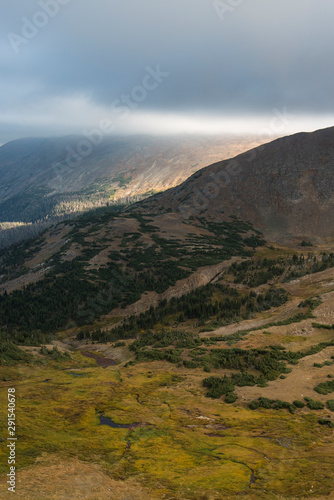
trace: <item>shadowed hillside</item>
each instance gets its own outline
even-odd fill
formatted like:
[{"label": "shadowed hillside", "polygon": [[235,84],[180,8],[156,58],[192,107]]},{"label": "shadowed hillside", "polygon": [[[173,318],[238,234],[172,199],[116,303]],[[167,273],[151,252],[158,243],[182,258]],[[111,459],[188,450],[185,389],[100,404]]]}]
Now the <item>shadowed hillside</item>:
[{"label": "shadowed hillside", "polygon": [[239,217],[243,220],[250,220],[254,225],[272,238],[279,240],[297,237],[334,237],[333,219],[334,213],[334,127],[310,133],[301,133],[279,139],[240,155],[233,159],[216,163],[196,173],[177,188],[165,192],[144,203],[145,208],[148,212],[167,209],[180,212],[184,217],[199,216],[221,220],[231,215]]}]

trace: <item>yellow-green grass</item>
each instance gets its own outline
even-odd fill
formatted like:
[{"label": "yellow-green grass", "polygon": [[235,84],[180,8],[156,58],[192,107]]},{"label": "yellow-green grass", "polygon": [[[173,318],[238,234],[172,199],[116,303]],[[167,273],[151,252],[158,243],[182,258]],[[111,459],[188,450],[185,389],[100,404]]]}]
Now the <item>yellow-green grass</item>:
[{"label": "yellow-green grass", "polygon": [[[150,489],[156,498],[203,499],[233,498],[238,494],[247,498],[301,498],[329,493],[332,485],[334,460],[330,441],[331,429],[317,425],[318,415],[302,413],[291,415],[283,411],[262,410],[252,411],[237,404],[229,405],[220,400],[207,399],[201,382],[205,374],[200,370],[187,370],[163,362],[143,363],[128,367],[118,366],[105,369],[96,366],[93,361],[76,354],[72,360],[44,365],[27,365],[0,369],[2,410],[1,417],[2,438],[7,439],[5,405],[8,387],[15,387],[17,395],[17,464],[19,468],[31,465],[43,453],[63,455],[98,464],[114,479],[125,480],[132,477]],[[125,424],[142,423],[146,425],[130,429],[114,428],[99,424],[98,411],[116,422]],[[1,449],[1,470],[3,477],[8,471],[6,448]]]}]

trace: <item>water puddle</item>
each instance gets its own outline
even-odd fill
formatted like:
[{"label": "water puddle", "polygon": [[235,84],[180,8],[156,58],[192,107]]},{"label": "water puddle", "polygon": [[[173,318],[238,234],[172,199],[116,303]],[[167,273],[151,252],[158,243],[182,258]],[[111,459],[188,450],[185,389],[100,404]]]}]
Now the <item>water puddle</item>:
[{"label": "water puddle", "polygon": [[142,423],[120,424],[118,424],[113,421],[108,417],[105,417],[100,411],[99,413],[100,425],[107,425],[112,428],[120,428],[133,429],[140,426],[145,425]]}]

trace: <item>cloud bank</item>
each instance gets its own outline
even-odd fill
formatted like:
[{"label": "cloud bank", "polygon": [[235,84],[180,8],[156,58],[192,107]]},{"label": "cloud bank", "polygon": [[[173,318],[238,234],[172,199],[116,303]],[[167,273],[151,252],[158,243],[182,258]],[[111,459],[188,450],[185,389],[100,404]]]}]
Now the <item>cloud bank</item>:
[{"label": "cloud bank", "polygon": [[331,0],[295,0],[291,2],[284,0],[195,0],[121,0],[38,0],[17,0],[4,7],[0,22],[0,60],[2,71],[0,86],[0,142],[24,136],[79,133],[86,127],[96,127],[103,119],[113,120],[116,133],[245,133],[256,134],[275,118],[277,111],[292,117],[283,134],[334,125],[334,105],[332,85],[334,78],[333,56],[334,48],[334,33],[332,27],[334,4]]}]

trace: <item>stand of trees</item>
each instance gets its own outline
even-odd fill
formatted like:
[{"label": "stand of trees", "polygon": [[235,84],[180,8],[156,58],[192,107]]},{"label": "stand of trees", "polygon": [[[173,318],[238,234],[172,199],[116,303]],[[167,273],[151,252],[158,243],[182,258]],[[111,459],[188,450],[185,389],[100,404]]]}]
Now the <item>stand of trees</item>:
[{"label": "stand of trees", "polygon": [[[243,238],[243,233],[250,231],[250,225],[236,221],[209,226],[213,234],[205,237],[193,235],[181,242],[165,239],[157,235],[157,228],[149,224],[150,219],[134,212],[122,213],[123,217],[138,219],[140,231],[123,234],[120,250],[111,252],[109,263],[98,269],[91,269],[89,261],[108,246],[101,236],[101,229],[106,228],[120,213],[121,207],[108,207],[85,215],[71,222],[65,221],[71,228],[63,247],[44,262],[45,273],[42,279],[10,294],[3,293],[0,297],[0,327],[19,332],[30,342],[44,335],[75,326],[94,323],[100,316],[119,306],[124,307],[137,301],[145,291],[164,292],[177,281],[188,276],[200,266],[219,262],[234,255],[248,256],[251,252],[248,247],[248,239]],[[212,290],[200,291],[192,298],[169,304],[169,310],[179,310],[180,322],[182,317],[195,318],[202,322],[213,315],[224,321],[232,321],[243,307],[245,314],[250,314],[260,306],[253,297],[246,298],[236,296],[231,290],[223,300],[206,300]],[[44,241],[42,237],[38,240],[30,241],[0,252],[0,274],[6,279],[12,278],[28,271],[24,263],[38,252]],[[151,328],[157,316],[167,314],[166,304],[162,304],[162,311],[157,310],[138,318],[131,317],[126,324],[116,329],[106,338],[104,333],[100,340],[113,340],[131,338],[138,328]],[[80,256],[69,261],[63,257],[73,243],[80,245]],[[149,246],[141,240],[142,233],[148,233],[154,244]],[[253,242],[261,243],[259,237],[255,236]],[[203,251],[198,252],[198,244]]]}]

